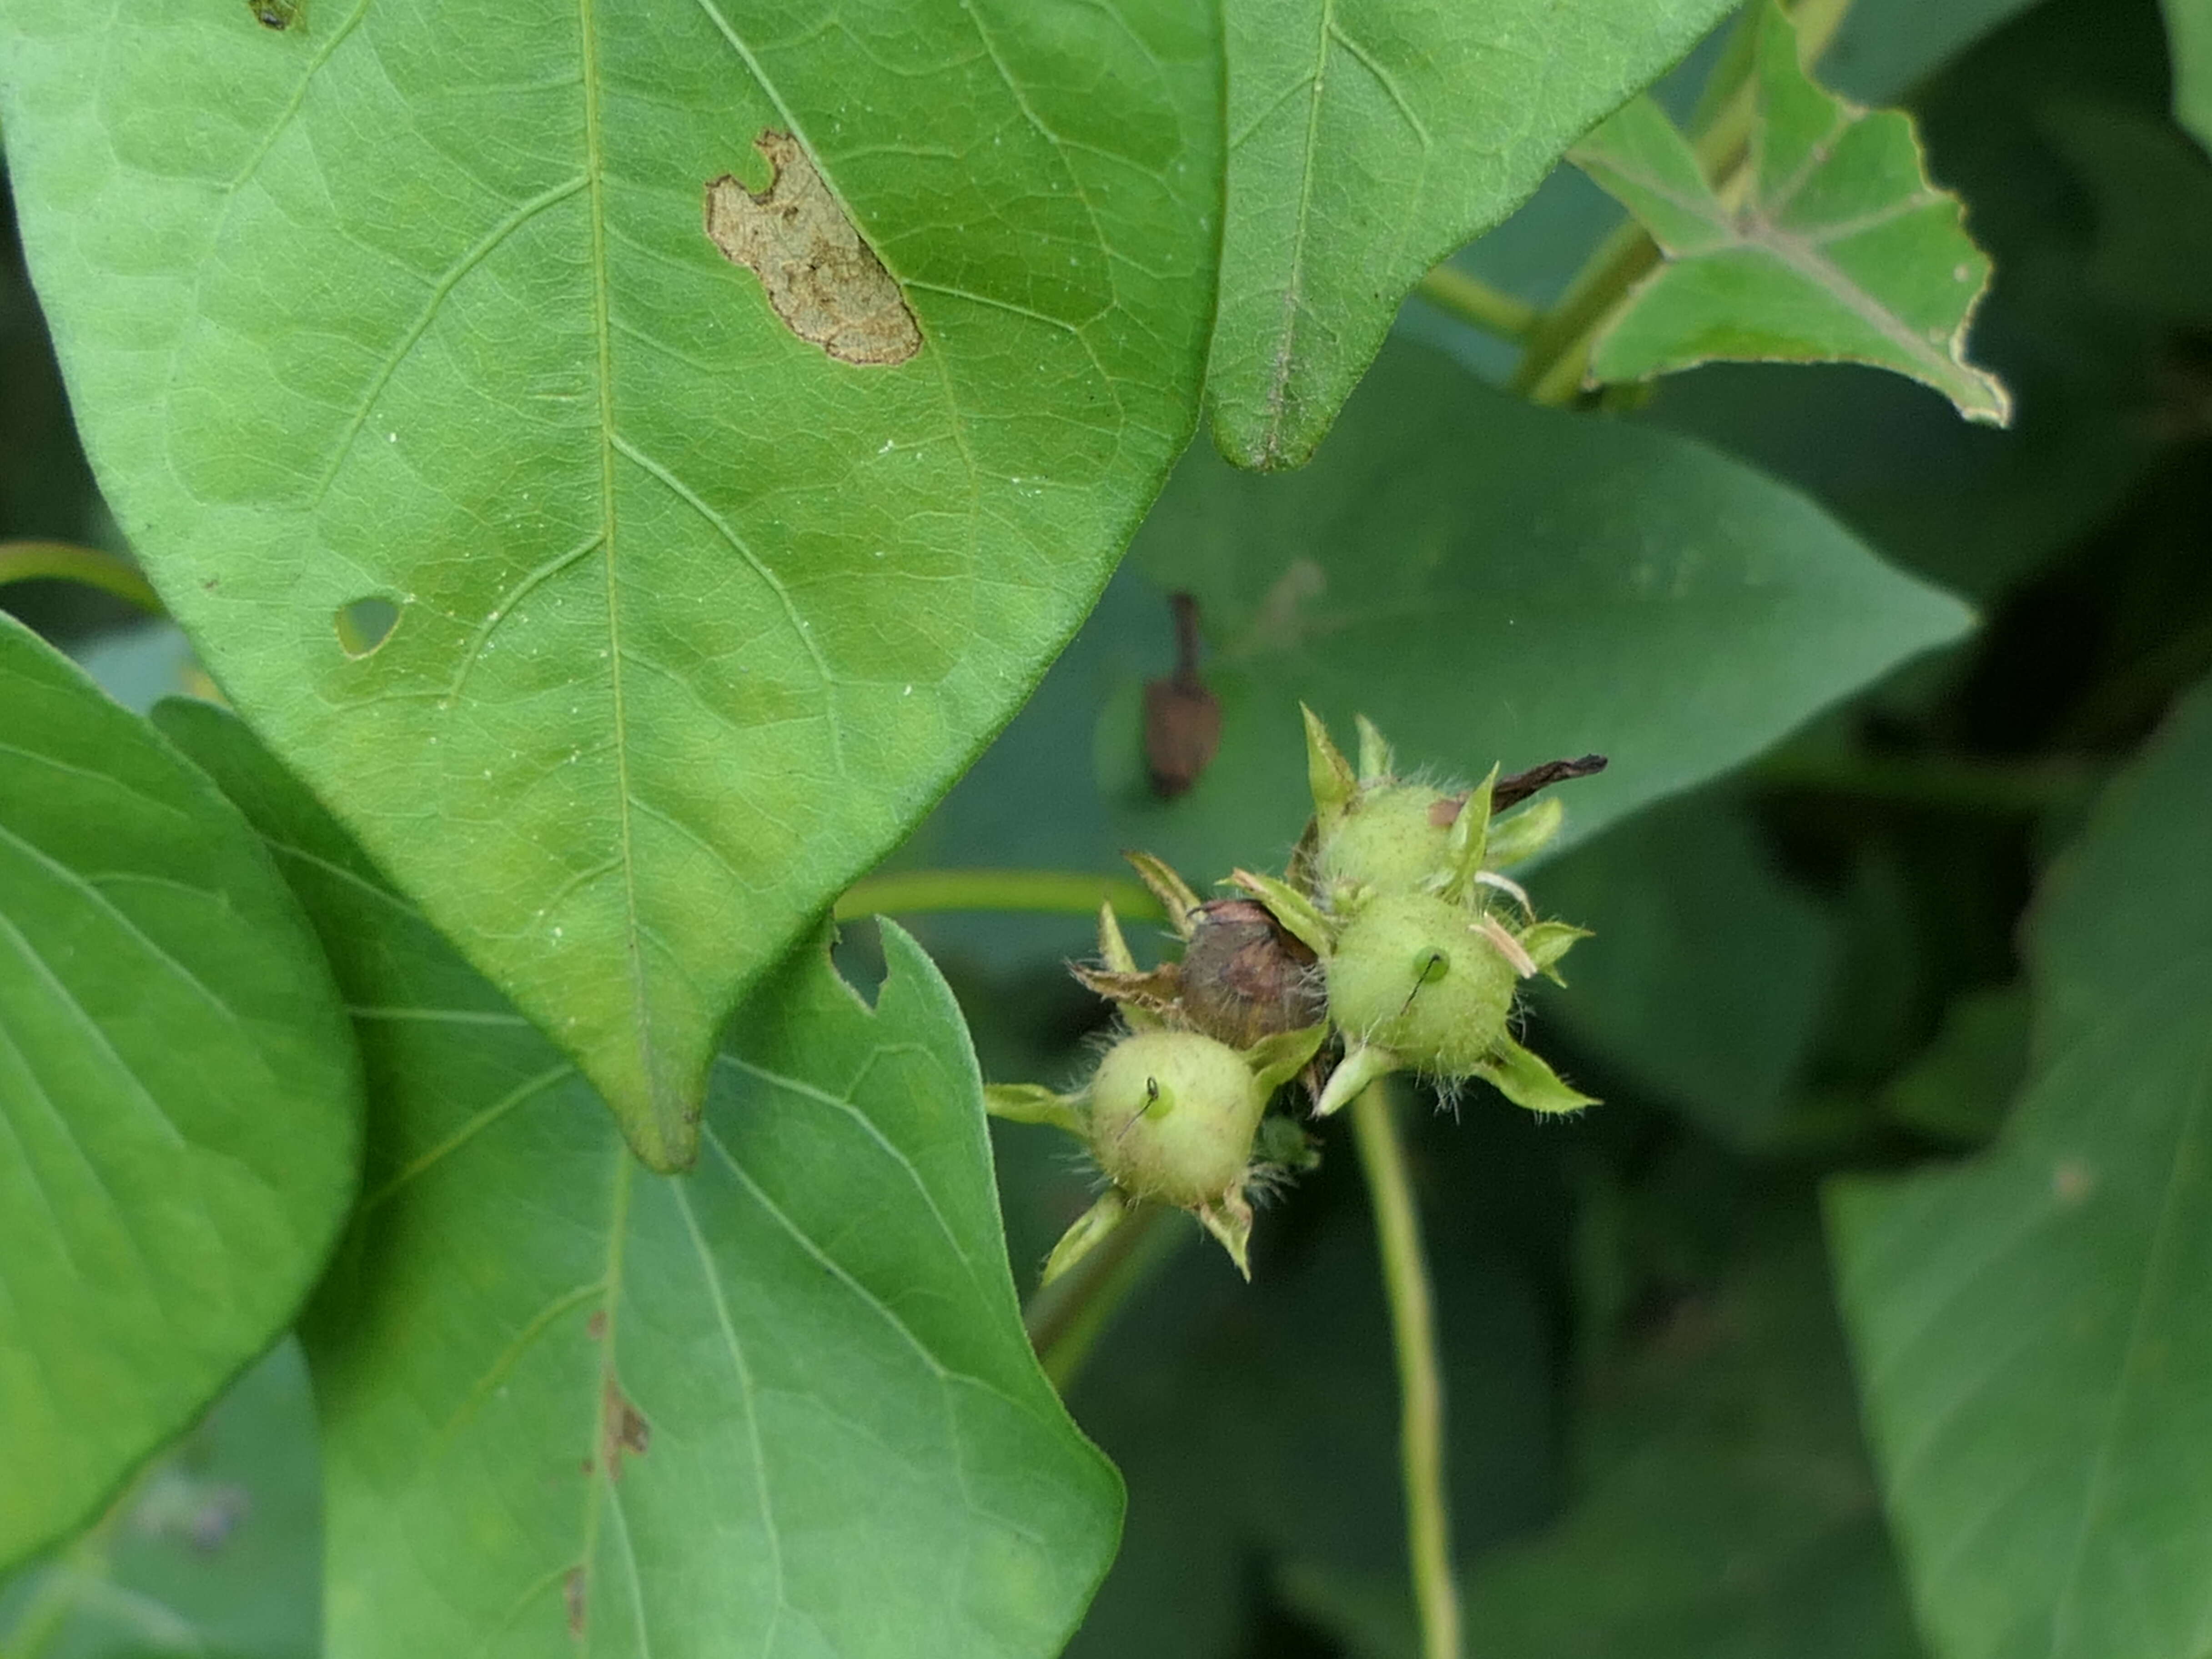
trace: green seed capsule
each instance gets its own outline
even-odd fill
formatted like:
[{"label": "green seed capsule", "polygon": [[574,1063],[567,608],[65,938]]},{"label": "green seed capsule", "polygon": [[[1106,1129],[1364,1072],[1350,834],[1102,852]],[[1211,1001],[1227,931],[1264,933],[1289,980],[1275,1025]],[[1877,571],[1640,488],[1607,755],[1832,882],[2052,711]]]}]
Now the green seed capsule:
[{"label": "green seed capsule", "polygon": [[1389,1049],[1408,1066],[1436,1075],[1469,1075],[1504,1040],[1520,975],[1480,927],[1479,918],[1466,908],[1427,894],[1399,892],[1380,894],[1346,924],[1328,967],[1329,1015],[1348,1040]]},{"label": "green seed capsule", "polygon": [[1414,892],[1448,866],[1450,827],[1457,814],[1458,800],[1434,789],[1411,784],[1387,784],[1363,788],[1318,849],[1316,867],[1322,895],[1332,899],[1364,888],[1376,892]]},{"label": "green seed capsule", "polygon": [[1120,1041],[1104,1057],[1089,1088],[1087,1121],[1090,1147],[1104,1174],[1133,1195],[1188,1207],[1217,1203],[1242,1183],[1268,1094],[1242,1054],[1212,1038],[1190,1031],[1160,1030],[1139,1033]]}]

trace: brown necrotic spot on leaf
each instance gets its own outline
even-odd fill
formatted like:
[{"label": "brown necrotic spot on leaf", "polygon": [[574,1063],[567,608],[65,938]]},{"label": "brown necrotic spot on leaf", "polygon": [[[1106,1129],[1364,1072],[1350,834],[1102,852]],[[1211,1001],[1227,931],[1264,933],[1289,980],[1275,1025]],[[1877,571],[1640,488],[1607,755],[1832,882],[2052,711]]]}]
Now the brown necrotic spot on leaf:
[{"label": "brown necrotic spot on leaf", "polygon": [[563,1577],[562,1587],[568,1627],[572,1638],[581,1638],[585,1632],[586,1620],[586,1579],[585,1571],[581,1566],[570,1568]]},{"label": "brown necrotic spot on leaf", "polygon": [[623,1392],[610,1370],[604,1380],[599,1460],[611,1481],[621,1478],[623,1455],[643,1456],[650,1443],[650,1425]]},{"label": "brown necrotic spot on leaf", "polygon": [[811,158],[792,134],[768,129],[753,142],[773,167],[769,188],[757,196],[733,176],[725,174],[706,185],[705,233],[726,258],[758,275],[773,310],[793,332],[840,361],[861,365],[892,365],[908,361],[921,349],[921,334],[899,288],[825,184]]}]

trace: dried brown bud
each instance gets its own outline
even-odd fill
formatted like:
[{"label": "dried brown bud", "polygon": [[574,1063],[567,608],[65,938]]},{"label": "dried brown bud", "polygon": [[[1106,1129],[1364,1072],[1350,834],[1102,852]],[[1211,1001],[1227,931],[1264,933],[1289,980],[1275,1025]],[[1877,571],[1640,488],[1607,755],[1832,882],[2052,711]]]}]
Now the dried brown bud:
[{"label": "dried brown bud", "polygon": [[1147,768],[1154,792],[1163,799],[1172,799],[1189,790],[1209,765],[1218,748],[1222,720],[1219,704],[1197,673],[1200,645],[1196,603],[1188,593],[1179,592],[1172,596],[1177,633],[1177,665],[1172,676],[1147,683],[1144,694],[1144,738]]},{"label": "dried brown bud", "polygon": [[1326,1005],[1313,951],[1280,927],[1263,905],[1248,899],[1212,901],[1200,908],[1179,969],[1183,1013],[1193,1027],[1236,1048],[1246,1048],[1268,1036],[1304,1030],[1322,1021]]}]

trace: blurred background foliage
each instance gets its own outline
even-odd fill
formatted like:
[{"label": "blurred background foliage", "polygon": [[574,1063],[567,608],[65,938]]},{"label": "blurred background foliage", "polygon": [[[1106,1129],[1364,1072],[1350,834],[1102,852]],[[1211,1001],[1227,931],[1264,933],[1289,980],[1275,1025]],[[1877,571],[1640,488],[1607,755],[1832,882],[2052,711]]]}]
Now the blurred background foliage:
[{"label": "blurred background foliage", "polygon": [[[1923,386],[1856,368],[1711,367],[1667,379],[1589,415],[1696,438],[1806,491],[1893,562],[1972,601],[1982,623],[1728,778],[1607,829],[1531,878],[1545,906],[1594,928],[1570,990],[1537,1002],[1533,1042],[1608,1104],[1570,1122],[1540,1121],[1480,1096],[1421,1123],[1413,1146],[1447,1347],[1453,1484],[1474,1651],[1533,1659],[1903,1659],[1920,1649],[1875,1493],[1823,1257],[1814,1189],[1829,1172],[1893,1169],[1985,1143],[2027,1062],[2018,927],[2048,860],[2077,828],[2097,787],[2212,660],[2212,161],[2172,120],[2166,36],[2155,0],[1860,0],[1821,71],[1843,93],[1907,105],[1997,271],[1972,347],[2019,398],[2011,430],[1971,428]],[[1073,1652],[1164,1659],[1408,1656],[1391,1358],[1364,1203],[1344,1138],[1329,1133],[1319,1167],[1264,1219],[1249,1291],[1195,1237],[1163,1236],[1071,1380],[1071,1407],[1129,1480],[1126,1547]],[[139,1481],[97,1532],[0,1590],[0,1649],[13,1656],[307,1655],[319,1621],[313,1404],[290,1344],[239,1383],[198,1432]],[[1180,832],[1144,800],[1135,764],[1139,687],[1172,665],[1166,555],[1140,550],[1031,704],[902,854],[903,863],[1103,867],[1123,841]],[[1005,916],[922,918],[915,928],[962,994],[989,1078],[1068,1080],[1107,1017],[1058,967],[1089,947],[1083,923]],[[58,375],[12,240],[0,277],[0,537],[121,547],[75,441]],[[173,629],[88,589],[27,582],[0,597],[135,707],[187,686],[189,652]],[[1458,257],[1466,270],[1536,305],[1553,300],[1620,210],[1566,167],[1516,218]],[[1090,1192],[1049,1131],[996,1125],[1010,1244],[1024,1285]],[[1228,799],[1202,837],[1260,866],[1283,852],[1277,807]],[[1504,351],[1415,299],[1400,331],[1502,379]],[[1679,107],[1698,84],[1695,59],[1666,91]]]}]

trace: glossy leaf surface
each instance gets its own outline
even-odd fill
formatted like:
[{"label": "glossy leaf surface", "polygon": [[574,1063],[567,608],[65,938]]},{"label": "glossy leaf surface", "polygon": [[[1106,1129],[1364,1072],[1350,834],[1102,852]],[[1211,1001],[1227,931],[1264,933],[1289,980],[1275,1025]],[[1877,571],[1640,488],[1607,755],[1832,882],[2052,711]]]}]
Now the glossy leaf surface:
[{"label": "glossy leaf surface", "polygon": [[334,1659],[466,1652],[522,1658],[579,1644],[592,1655],[1049,1655],[1058,1650],[1111,1555],[1120,1515],[1116,1478],[1069,1424],[1028,1349],[1007,1271],[973,1055],[950,993],[912,942],[890,933],[890,977],[872,1012],[807,948],[750,1000],[718,1064],[697,1168],[671,1178],[640,1169],[574,1067],[448,948],[232,721],[204,707],[167,704],[160,718],[241,800],[324,932],[361,1028],[374,1100],[363,1213],[306,1329],[324,1422],[329,1536],[329,1651]]},{"label": "glossy leaf surface", "polygon": [[1207,375],[1217,441],[1231,460],[1252,467],[1297,466],[1310,457],[1377,351],[1403,297],[1432,264],[1504,218],[1536,188],[1571,142],[1670,66],[1732,6],[1724,0],[1235,0],[1226,8],[1231,143],[1220,310]]},{"label": "glossy leaf surface", "polygon": [[2002,425],[2011,405],[2003,385],[1966,360],[1967,324],[1989,279],[1990,264],[1965,232],[1959,200],[1930,184],[1911,118],[1899,112],[1865,112],[1825,93],[1798,65],[1796,35],[1778,3],[1766,0],[1755,46],[1755,102],[1748,167],[1741,185],[1723,191],[1709,180],[1688,141],[1650,99],[1637,99],[1574,148],[1573,160],[1642,221],[1667,257],[1616,311],[1595,347],[1590,370],[1601,380],[1637,380],[1717,359],[1866,362],[1916,378],[1943,392],[1967,417]]},{"label": "glossy leaf surface", "polygon": [[358,1172],[361,1100],[359,1061],[319,944],[252,830],[204,775],[11,617],[0,620],[0,1564],[16,1559],[88,1518],[132,1469],[177,1434],[292,1321],[343,1220]]},{"label": "glossy leaf surface", "polygon": [[1875,1445],[1925,1623],[1944,1659],[2185,1658],[2202,1652],[2212,1614],[2212,1480],[2200,1450],[2212,1413],[2212,1293],[2202,1267],[2212,1246],[2212,892],[2204,880],[2204,825],[2212,810],[2212,692],[2199,690],[2100,807],[2086,836],[2045,888],[2031,939],[2036,1000],[2033,1072],[1994,1150],[1969,1162],[1890,1180],[1852,1179],[1834,1188],[1831,1211],[1841,1284]]},{"label": "glossy leaf surface", "polygon": [[[1194,423],[1218,232],[1220,63],[1208,11],[1164,0],[1074,7],[929,0],[866,12],[684,0],[463,7],[314,0],[270,27],[246,4],[150,0],[111,19],[67,0],[0,5],[0,110],[27,241],[89,450],[122,524],[222,687],[447,933],[583,1066],[650,1161],[688,1162],[714,1030],[736,999],[848,882],[884,854],[1016,705],[1087,608]],[[777,313],[815,240],[879,259],[920,331],[913,356],[855,363]],[[785,184],[817,169],[796,249],[735,265],[703,228],[703,192],[724,173],[768,188],[763,140],[787,158]]]}]

